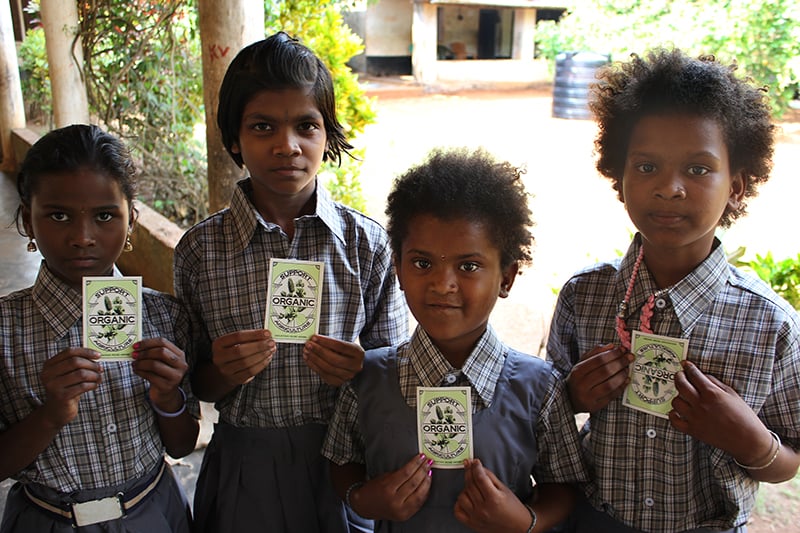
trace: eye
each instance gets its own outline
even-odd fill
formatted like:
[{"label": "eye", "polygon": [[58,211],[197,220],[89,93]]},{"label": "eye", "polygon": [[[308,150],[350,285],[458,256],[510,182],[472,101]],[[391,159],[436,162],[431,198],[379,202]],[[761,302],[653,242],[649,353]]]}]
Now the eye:
[{"label": "eye", "polygon": [[268,132],[273,130],[271,124],[264,122],[255,122],[249,125],[249,127],[252,130],[258,132]]},{"label": "eye", "polygon": [[708,168],[698,165],[690,166],[688,170],[689,175],[694,176],[702,176],[706,175],[710,172]]},{"label": "eye", "polygon": [[115,216],[111,213],[107,212],[101,212],[96,215],[97,220],[101,222],[106,222],[111,221],[114,217]]},{"label": "eye", "polygon": [[422,270],[430,268],[431,264],[431,262],[427,259],[421,258],[411,259],[411,264],[418,269]]},{"label": "eye", "polygon": [[635,165],[636,170],[640,172],[640,173],[647,174],[654,172],[656,169],[655,165],[651,163],[640,163]]},{"label": "eye", "polygon": [[57,222],[65,222],[69,220],[69,218],[67,214],[63,212],[55,212],[48,215],[50,216],[48,217]]},{"label": "eye", "polygon": [[321,129],[321,127],[319,124],[312,122],[304,122],[298,125],[298,129],[303,132],[315,132]]},{"label": "eye", "polygon": [[470,261],[471,262],[466,262],[460,265],[460,267],[459,267],[462,271],[472,273],[470,272],[475,272],[481,267],[478,263]]}]

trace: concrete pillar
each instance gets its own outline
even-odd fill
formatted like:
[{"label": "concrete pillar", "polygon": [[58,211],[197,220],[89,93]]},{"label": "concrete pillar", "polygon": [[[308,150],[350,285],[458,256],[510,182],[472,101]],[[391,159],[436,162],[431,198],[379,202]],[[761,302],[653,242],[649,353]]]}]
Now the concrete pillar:
[{"label": "concrete pillar", "polygon": [[512,45],[512,59],[519,60],[527,60],[531,61],[534,59],[535,41],[536,10],[528,8],[520,8],[514,10],[514,31]]},{"label": "concrete pillar", "polygon": [[415,80],[423,85],[435,83],[437,79],[437,9],[436,5],[426,2],[415,0],[413,9],[412,28],[412,69]]},{"label": "concrete pillar", "polygon": [[235,55],[246,45],[264,38],[265,21],[264,10],[264,3],[250,0],[198,0],[198,6],[200,33],[202,50],[203,84],[205,111],[208,169],[209,211],[214,212],[228,205],[236,182],[243,176],[243,171],[237,167],[223,146],[217,123],[217,112],[219,88],[227,68]]},{"label": "concrete pillar", "polygon": [[17,163],[12,143],[11,133],[13,129],[24,128],[26,124],[14,35],[13,21],[9,2],[0,2],[0,147],[2,159],[1,170],[11,172],[15,170]]},{"label": "concrete pillar", "polygon": [[77,123],[85,123],[89,121],[88,99],[82,70],[83,66],[83,58],[80,38],[76,39],[79,29],[77,6],[75,1],[55,0],[41,0],[40,9],[42,22],[45,33],[48,66],[53,102],[54,122],[56,128]]}]

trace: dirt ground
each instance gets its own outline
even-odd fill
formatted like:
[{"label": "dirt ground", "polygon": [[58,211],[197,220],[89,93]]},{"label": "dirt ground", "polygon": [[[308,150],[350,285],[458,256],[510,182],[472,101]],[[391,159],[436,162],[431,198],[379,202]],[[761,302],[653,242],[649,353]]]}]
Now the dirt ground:
[{"label": "dirt ground", "polygon": [[[367,148],[361,177],[370,215],[383,222],[385,200],[394,178],[413,164],[421,162],[428,151],[435,146],[481,146],[516,165],[526,167],[525,184],[532,196],[531,207],[536,222],[534,263],[518,277],[508,299],[498,301],[491,322],[508,344],[529,353],[542,354],[549,322],[558,289],[574,271],[597,260],[612,258],[626,250],[634,229],[607,181],[596,173],[593,163],[593,140],[597,129],[591,121],[552,118],[551,87],[470,90],[446,88],[428,93],[404,80],[380,78],[366,81],[367,93],[376,98],[377,119],[355,143]],[[746,246],[746,258],[771,251],[776,258],[795,257],[800,251],[800,241],[793,230],[797,228],[796,200],[800,197],[800,184],[796,173],[800,165],[800,113],[793,111],[782,122],[775,154],[773,175],[750,204],[747,215],[721,236],[728,252]],[[748,528],[751,533],[800,532],[800,476],[791,482],[775,485],[762,484],[756,511]]]}]

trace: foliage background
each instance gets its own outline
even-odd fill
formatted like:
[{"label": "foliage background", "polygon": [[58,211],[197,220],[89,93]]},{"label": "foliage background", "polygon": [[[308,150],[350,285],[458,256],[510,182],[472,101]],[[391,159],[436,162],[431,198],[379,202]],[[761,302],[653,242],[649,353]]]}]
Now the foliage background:
[{"label": "foliage background", "polygon": [[578,0],[558,22],[542,21],[537,24],[537,53],[552,62],[560,51],[591,51],[610,54],[613,60],[624,60],[632,53],[642,54],[649,48],[657,44],[678,46],[692,55],[712,54],[725,62],[737,62],[741,71],[769,89],[769,94],[776,116],[780,116],[786,109],[800,82],[800,3],[795,0],[617,0]]},{"label": "foliage background", "polygon": [[[204,121],[201,53],[196,0],[83,0],[78,2],[85,75],[91,115],[95,121],[124,139],[138,159],[140,171],[140,199],[180,225],[188,227],[208,215],[207,171],[205,137],[200,130]],[[357,78],[345,63],[363,50],[363,43],[342,21],[340,11],[347,3],[341,0],[265,0],[266,35],[282,29],[299,38],[327,64],[333,75],[340,121],[351,138],[360,133],[375,117],[371,102],[357,83]],[[28,117],[42,123],[46,129],[52,128],[52,107],[43,29],[37,27],[28,31],[19,53],[24,93],[29,104]],[[360,160],[344,157],[341,168],[328,163],[320,174],[335,198],[364,211],[365,205],[359,182]],[[26,10],[36,18],[39,14],[39,1],[28,1]]]}]

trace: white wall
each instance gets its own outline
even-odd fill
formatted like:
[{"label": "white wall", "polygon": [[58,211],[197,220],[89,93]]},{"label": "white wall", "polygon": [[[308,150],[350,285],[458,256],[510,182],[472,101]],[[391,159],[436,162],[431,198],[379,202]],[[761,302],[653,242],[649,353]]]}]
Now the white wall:
[{"label": "white wall", "polygon": [[413,5],[411,0],[379,0],[375,5],[370,4],[366,24],[365,52],[367,56],[411,56],[411,23],[413,16]]}]

